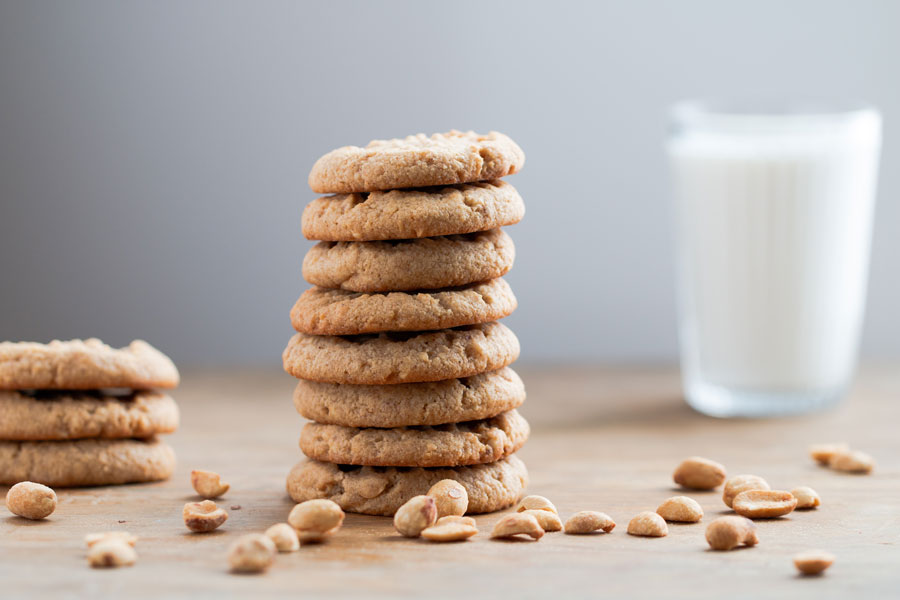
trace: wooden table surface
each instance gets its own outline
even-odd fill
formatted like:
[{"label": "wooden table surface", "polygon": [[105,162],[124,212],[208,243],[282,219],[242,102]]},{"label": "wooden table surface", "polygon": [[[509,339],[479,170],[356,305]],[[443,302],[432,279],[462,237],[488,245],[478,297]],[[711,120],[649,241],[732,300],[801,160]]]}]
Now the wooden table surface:
[{"label": "wooden table surface", "polygon": [[[60,507],[47,521],[30,522],[12,516],[0,518],[0,598],[70,597],[189,598],[268,597],[494,597],[799,598],[898,597],[900,585],[900,368],[887,365],[865,367],[848,401],[826,414],[777,420],[721,421],[695,414],[682,402],[675,369],[520,368],[530,394],[522,412],[533,424],[533,437],[520,453],[531,471],[530,493],[546,495],[555,502],[563,518],[581,509],[609,512],[619,525],[612,534],[585,536],[548,534],[538,542],[500,542],[487,539],[498,514],[477,517],[481,533],[466,543],[440,545],[397,537],[388,518],[348,515],[343,528],[327,543],[280,555],[270,572],[256,577],[227,573],[227,545],[241,533],[256,532],[285,519],[292,505],[284,490],[285,473],[301,457],[297,445],[301,421],[291,404],[292,379],[276,371],[187,371],[175,395],[183,410],[181,431],[170,438],[181,460],[172,481],[156,484],[59,491]],[[670,474],[681,458],[695,453],[723,462],[731,474],[757,473],[781,490],[807,484],[819,491],[824,503],[819,509],[759,523],[759,546],[726,553],[710,552],[704,540],[705,523],[726,511],[718,492],[690,493],[707,513],[700,525],[671,525],[668,537],[650,540],[625,534],[628,518],[676,494]],[[188,479],[191,468],[218,470],[233,488],[221,502],[231,515],[223,529],[208,535],[189,534],[181,522],[181,507],[195,498]],[[139,563],[130,568],[97,571],[87,567],[81,540],[86,533],[121,528],[139,535]],[[805,452],[809,443],[844,440],[874,455],[878,465],[871,476],[843,475],[815,466]],[[808,548],[827,548],[838,558],[824,577],[799,578],[791,563],[792,554]]]}]

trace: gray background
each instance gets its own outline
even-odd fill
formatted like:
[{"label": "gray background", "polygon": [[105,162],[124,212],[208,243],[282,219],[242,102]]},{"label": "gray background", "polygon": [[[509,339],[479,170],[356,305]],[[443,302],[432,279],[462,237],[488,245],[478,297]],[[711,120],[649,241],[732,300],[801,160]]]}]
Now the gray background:
[{"label": "gray background", "polygon": [[98,336],[117,345],[142,336],[184,363],[276,363],[290,332],[288,310],[303,288],[299,265],[308,246],[299,229],[302,206],[314,197],[306,185],[307,172],[318,155],[340,145],[448,128],[506,131],[528,154],[526,169],[510,179],[527,201],[527,219],[510,230],[519,248],[516,267],[508,277],[520,300],[520,310],[507,321],[521,337],[525,361],[667,361],[677,356],[670,216],[662,143],[667,105],[683,97],[865,98],[884,109],[886,128],[864,351],[874,357],[900,356],[900,290],[895,259],[900,251],[900,156],[898,152],[900,101],[900,2],[741,1],[675,2],[5,2],[0,10],[0,339],[37,339]]}]

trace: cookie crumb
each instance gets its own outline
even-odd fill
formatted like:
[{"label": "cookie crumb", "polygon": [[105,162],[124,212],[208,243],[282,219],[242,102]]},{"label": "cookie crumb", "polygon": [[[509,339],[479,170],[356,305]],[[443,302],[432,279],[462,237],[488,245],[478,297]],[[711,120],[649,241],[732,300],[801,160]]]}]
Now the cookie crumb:
[{"label": "cookie crumb", "polygon": [[231,508],[229,509],[233,510],[241,510],[241,505],[233,505],[229,507]]}]

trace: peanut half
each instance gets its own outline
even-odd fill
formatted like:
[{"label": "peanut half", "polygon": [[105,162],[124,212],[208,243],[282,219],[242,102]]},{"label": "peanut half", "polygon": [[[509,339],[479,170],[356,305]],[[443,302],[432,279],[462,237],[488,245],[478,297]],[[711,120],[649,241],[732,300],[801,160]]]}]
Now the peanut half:
[{"label": "peanut half", "polygon": [[747,518],[739,516],[724,516],[716,519],[709,524],[705,533],[708,544],[713,550],[728,551],[740,545],[755,546],[759,541],[756,532],[756,525]]},{"label": "peanut half", "polygon": [[615,528],[616,524],[607,514],[596,511],[580,511],[571,516],[565,523],[565,533],[574,535],[591,533],[599,530],[605,533],[610,533]]},{"label": "peanut half", "polygon": [[773,518],[782,516],[791,513],[797,505],[797,500],[790,492],[779,490],[749,490],[740,493],[734,499],[732,507],[737,514],[753,519],[760,518]]},{"label": "peanut half", "polygon": [[102,568],[128,566],[135,564],[137,557],[135,550],[125,541],[112,537],[108,537],[90,546],[88,550],[87,559],[90,566],[96,568]]},{"label": "peanut half", "polygon": [[674,522],[697,522],[701,520],[704,514],[702,509],[698,502],[686,496],[676,496],[666,500],[657,508],[656,513],[660,515],[664,520]]},{"label": "peanut half", "polygon": [[874,467],[874,460],[870,455],[858,450],[843,450],[834,453],[829,459],[828,466],[834,470],[851,473],[866,474],[870,473]]},{"label": "peanut half", "polygon": [[529,509],[521,512],[521,514],[528,514],[534,517],[545,532],[554,532],[561,531],[563,527],[560,517],[555,513],[545,510]]},{"label": "peanut half", "polygon": [[427,528],[435,524],[438,517],[438,512],[435,499],[427,495],[419,495],[410,499],[397,510],[394,516],[393,523],[396,530],[404,536],[409,537],[417,537]]},{"label": "peanut half", "polygon": [[277,550],[275,545],[270,538],[262,534],[248,534],[237,539],[231,546],[228,553],[228,561],[232,571],[240,573],[258,573],[264,571],[273,563]]},{"label": "peanut half", "polygon": [[468,506],[468,495],[466,489],[457,481],[450,479],[446,479],[438,482],[429,489],[426,495],[434,498],[439,517],[448,516],[461,516],[466,513]]},{"label": "peanut half", "polygon": [[41,484],[25,481],[13,485],[8,491],[6,497],[7,508],[15,515],[31,520],[39,520],[45,518],[54,512],[57,506],[57,495],[51,488]]},{"label": "peanut half", "polygon": [[425,529],[421,533],[422,537],[431,541],[438,542],[445,542],[462,541],[477,534],[478,530],[474,519],[468,517],[451,515],[439,518],[435,524]]},{"label": "peanut half", "polygon": [[818,493],[810,487],[806,486],[802,486],[792,489],[791,493],[797,500],[796,509],[810,509],[818,507],[821,502]]},{"label": "peanut half", "polygon": [[344,519],[344,513],[340,506],[331,500],[323,499],[314,499],[297,504],[291,511],[288,517],[288,523],[296,530],[300,543],[315,542],[320,542],[339,529]]},{"label": "peanut half", "polygon": [[732,477],[727,480],[723,492],[723,502],[730,508],[732,508],[733,500],[735,496],[744,491],[753,490],[771,490],[769,484],[761,477],[749,474],[745,474]]},{"label": "peanut half", "polygon": [[522,499],[517,508],[517,512],[523,512],[527,510],[543,510],[558,514],[556,507],[545,497],[537,495],[531,495]]},{"label": "peanut half", "polygon": [[225,494],[230,488],[229,484],[222,482],[219,474],[211,471],[199,470],[191,470],[191,484],[197,494],[206,499],[215,499]]},{"label": "peanut half", "polygon": [[849,446],[845,443],[829,443],[825,444],[817,444],[810,446],[809,451],[810,456],[821,465],[827,466],[832,458],[836,453],[849,451]]},{"label": "peanut half", "polygon": [[726,471],[723,465],[709,459],[694,456],[683,460],[673,473],[673,479],[676,484],[686,488],[702,490],[708,490],[716,488],[724,482],[726,477]]},{"label": "peanut half", "polygon": [[540,526],[534,516],[527,514],[517,512],[505,516],[498,521],[494,526],[490,537],[494,539],[505,538],[511,538],[518,535],[525,535],[529,536],[535,540],[539,540],[544,534],[544,530]]},{"label": "peanut half", "polygon": [[189,530],[198,533],[203,533],[212,531],[219,527],[227,520],[228,516],[227,512],[223,509],[219,507],[211,500],[205,500],[201,502],[185,504],[183,510],[183,519],[186,526]]},{"label": "peanut half", "polygon": [[835,559],[834,555],[828,552],[820,550],[810,550],[795,555],[793,559],[794,564],[801,574],[806,575],[819,575],[832,565]]},{"label": "peanut half", "polygon": [[265,531],[265,535],[272,540],[278,552],[292,552],[299,549],[299,541],[296,531],[287,523],[278,523],[270,527]]},{"label": "peanut half", "polygon": [[632,518],[629,523],[627,529],[627,533],[634,536],[653,537],[665,537],[668,533],[668,528],[666,522],[660,515],[655,512],[649,511],[644,511]]}]

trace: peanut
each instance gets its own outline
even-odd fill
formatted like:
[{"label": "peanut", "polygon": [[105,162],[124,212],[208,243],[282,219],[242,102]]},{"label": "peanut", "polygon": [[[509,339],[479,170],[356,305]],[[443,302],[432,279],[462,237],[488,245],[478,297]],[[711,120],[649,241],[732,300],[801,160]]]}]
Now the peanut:
[{"label": "peanut", "polygon": [[791,493],[797,500],[796,509],[809,509],[818,507],[820,504],[820,498],[816,491],[806,485],[792,489]]},{"label": "peanut", "polygon": [[631,519],[627,527],[627,533],[631,535],[649,537],[665,537],[668,533],[668,528],[664,519],[657,512],[645,511],[640,513]]},{"label": "peanut", "polygon": [[867,474],[871,472],[874,466],[874,459],[866,453],[856,450],[844,450],[835,452],[830,458],[828,466],[834,470],[851,473]]},{"label": "peanut", "polygon": [[610,533],[615,528],[616,524],[607,514],[600,512],[587,510],[578,512],[573,515],[566,521],[564,530],[566,534],[588,534],[599,530],[605,533]]},{"label": "peanut", "polygon": [[6,497],[6,504],[11,513],[21,517],[32,520],[44,519],[55,511],[57,504],[57,496],[52,488],[33,482],[25,481],[13,485],[8,491]]},{"label": "peanut", "polygon": [[695,456],[683,460],[673,473],[673,479],[676,484],[686,488],[705,490],[714,489],[723,483],[726,477],[726,472],[724,466],[714,461],[704,458]]},{"label": "peanut", "polygon": [[478,530],[476,526],[475,520],[469,517],[451,515],[439,518],[435,524],[427,528],[421,532],[422,537],[434,542],[443,542],[462,541],[477,534]]},{"label": "peanut", "polygon": [[761,477],[754,475],[745,474],[734,476],[726,481],[723,493],[723,502],[730,508],[732,508],[734,497],[741,492],[751,490],[771,490],[769,484]]},{"label": "peanut", "polygon": [[540,526],[534,516],[527,514],[517,512],[505,516],[498,521],[494,526],[490,536],[492,539],[505,538],[510,538],[520,534],[529,536],[538,541],[544,534],[544,530]]},{"label": "peanut", "polygon": [[314,499],[297,504],[291,511],[288,518],[288,522],[297,532],[300,543],[319,542],[339,529],[344,519],[344,512],[335,502],[325,499]]},{"label": "peanut", "polygon": [[546,532],[552,532],[561,531],[563,527],[561,520],[557,514],[546,510],[529,509],[521,512],[524,514],[529,514],[535,517],[542,529]]},{"label": "peanut", "polygon": [[845,443],[830,443],[826,444],[817,444],[810,446],[809,451],[810,456],[821,465],[828,465],[832,457],[835,453],[849,451],[849,446]]},{"label": "peanut", "polygon": [[96,568],[131,566],[137,561],[137,555],[134,549],[124,540],[108,537],[92,545],[88,550],[87,559],[90,566]]},{"label": "peanut", "polygon": [[704,514],[702,509],[698,502],[686,496],[676,496],[666,500],[657,508],[656,512],[666,521],[679,522],[697,522],[701,520]]},{"label": "peanut", "polygon": [[710,523],[706,530],[706,539],[710,547],[714,550],[730,550],[742,544],[749,546],[754,546],[759,542],[756,533],[756,525],[747,518],[739,516],[724,516],[716,519]]},{"label": "peanut", "polygon": [[517,512],[522,512],[528,510],[543,510],[558,514],[556,507],[545,497],[537,495],[531,495],[522,499],[517,509]]},{"label": "peanut", "polygon": [[264,534],[250,534],[239,537],[229,548],[228,561],[232,571],[242,573],[256,573],[264,571],[273,563],[277,550],[275,545],[271,539]]},{"label": "peanut", "polygon": [[279,552],[292,552],[299,549],[299,541],[296,531],[287,523],[280,523],[270,526],[264,534],[272,541]]},{"label": "peanut", "polygon": [[750,518],[773,518],[782,516],[792,512],[797,505],[797,500],[790,492],[778,490],[750,490],[739,493],[734,499],[732,507],[737,514]]},{"label": "peanut", "polygon": [[136,544],[138,537],[125,531],[109,531],[107,532],[87,534],[84,539],[86,546],[89,548],[102,541],[109,540],[117,540],[127,544],[133,548]]},{"label": "peanut", "polygon": [[393,523],[396,530],[406,537],[418,537],[423,530],[435,524],[438,517],[438,512],[435,500],[432,496],[420,495],[410,499],[397,510],[394,516]]},{"label": "peanut", "polygon": [[220,475],[214,472],[202,470],[191,470],[191,484],[197,494],[206,499],[215,499],[225,494],[229,490],[230,485],[221,481]]},{"label": "peanut", "polygon": [[228,516],[227,512],[223,509],[219,507],[211,500],[205,500],[201,502],[185,504],[183,508],[183,519],[187,528],[193,532],[202,533],[213,531],[220,526],[227,520]]},{"label": "peanut", "polygon": [[437,510],[438,517],[449,516],[461,516],[466,513],[468,506],[468,495],[466,489],[457,481],[450,479],[446,479],[438,482],[429,489],[426,495],[434,498]]},{"label": "peanut", "polygon": [[832,565],[835,559],[834,555],[828,552],[820,550],[810,550],[795,555],[793,559],[794,564],[801,574],[806,575],[819,575]]}]

